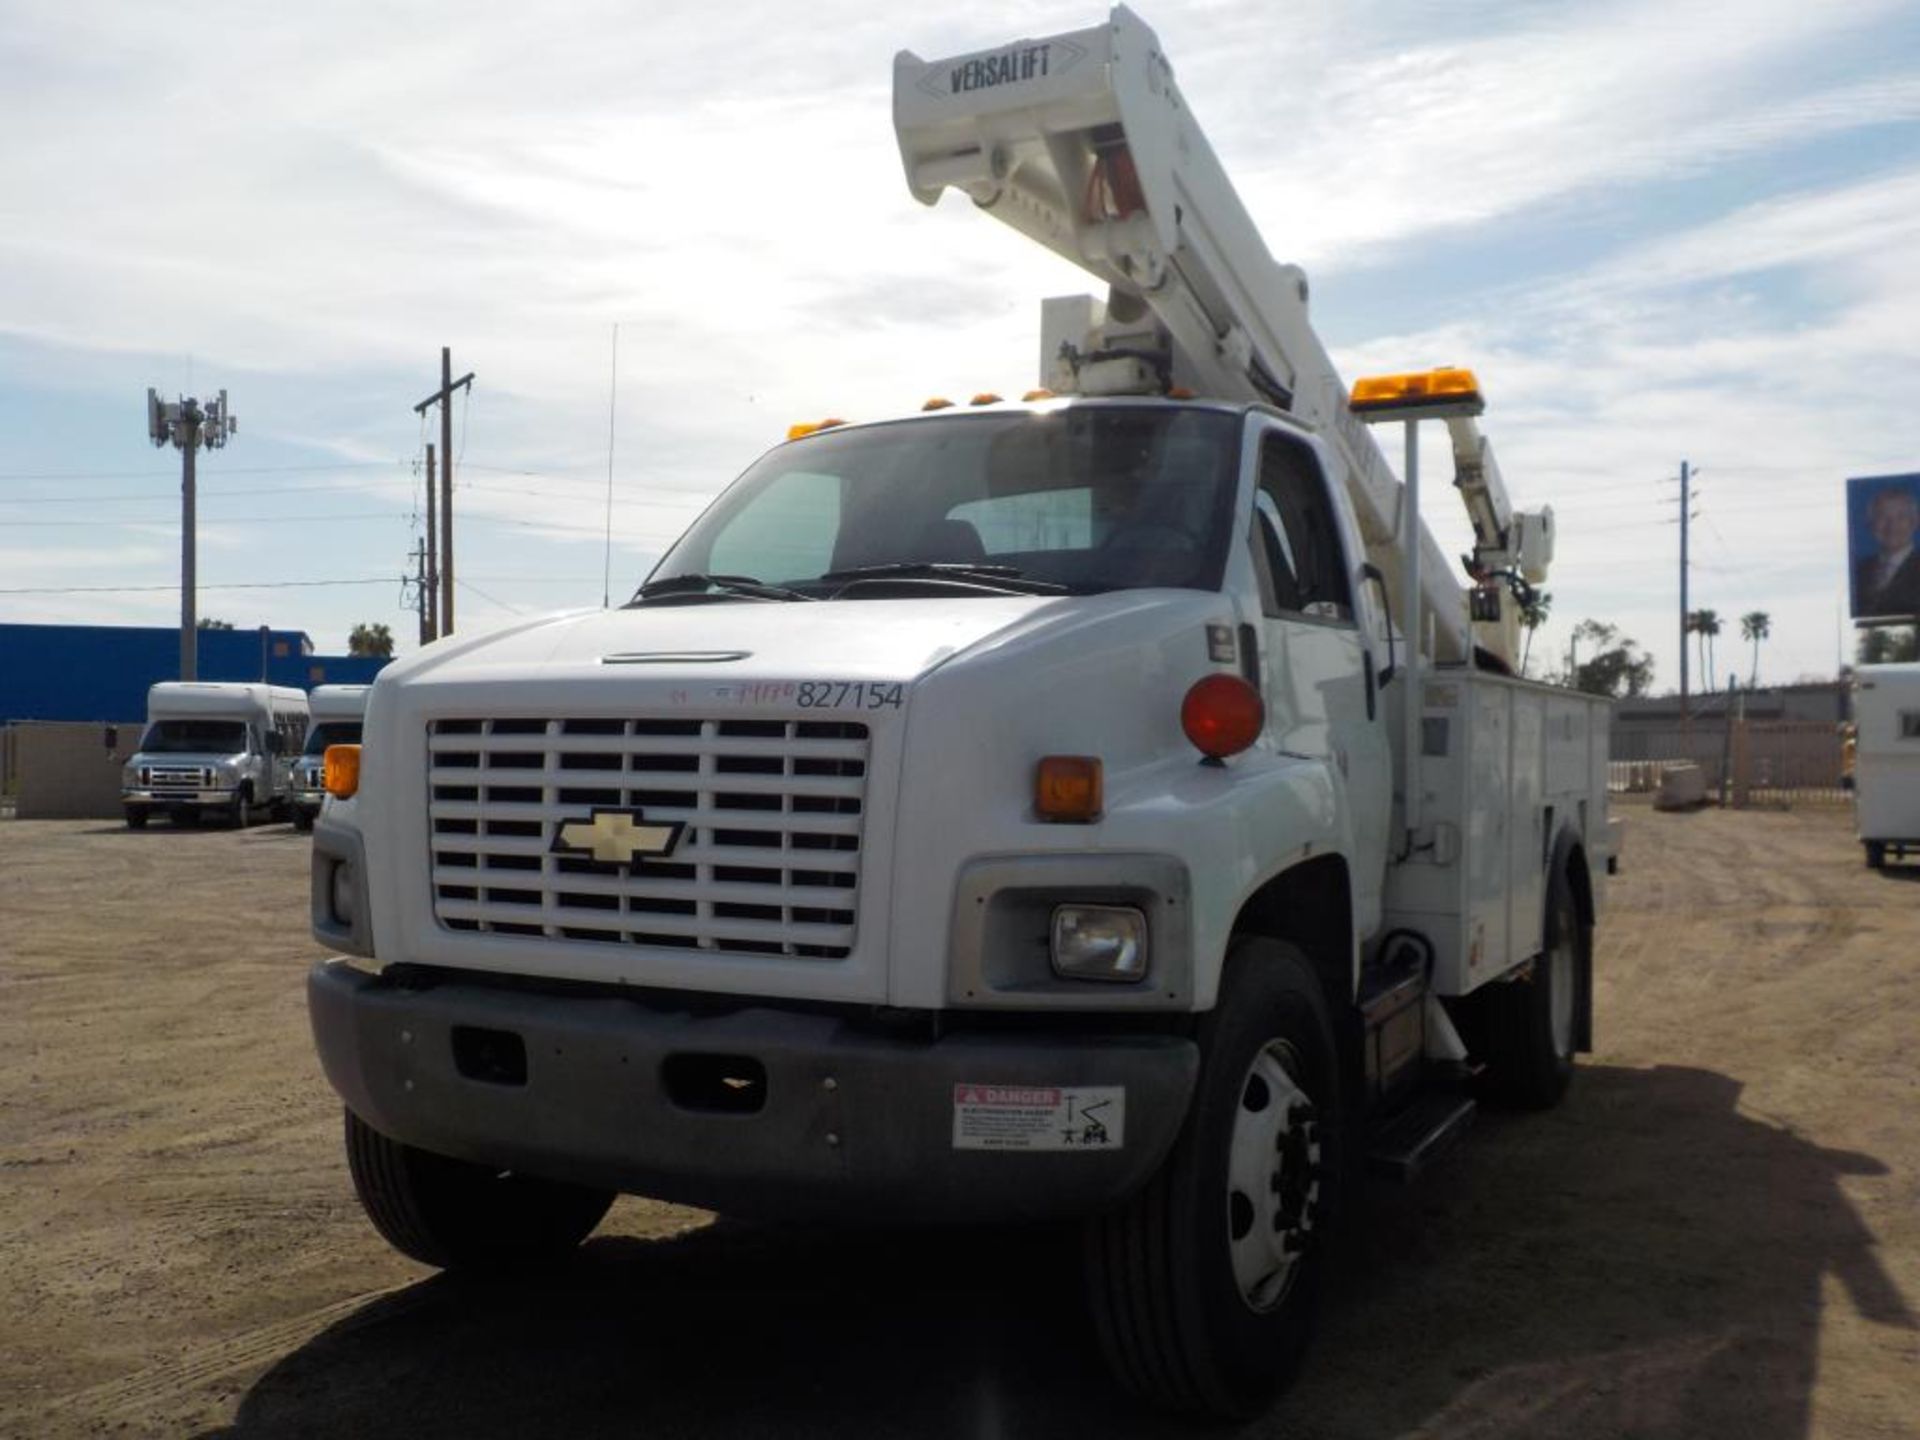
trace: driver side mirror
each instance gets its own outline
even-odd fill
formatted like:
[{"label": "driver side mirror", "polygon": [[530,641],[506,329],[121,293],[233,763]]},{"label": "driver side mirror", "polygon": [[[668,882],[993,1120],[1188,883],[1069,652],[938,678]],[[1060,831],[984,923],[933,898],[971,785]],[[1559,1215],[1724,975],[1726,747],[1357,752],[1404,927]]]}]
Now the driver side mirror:
[{"label": "driver side mirror", "polygon": [[1363,582],[1377,585],[1388,651],[1388,664],[1378,673],[1377,684],[1384,688],[1397,674],[1397,659],[1390,602],[1384,576],[1377,566],[1368,561],[1359,566]]}]

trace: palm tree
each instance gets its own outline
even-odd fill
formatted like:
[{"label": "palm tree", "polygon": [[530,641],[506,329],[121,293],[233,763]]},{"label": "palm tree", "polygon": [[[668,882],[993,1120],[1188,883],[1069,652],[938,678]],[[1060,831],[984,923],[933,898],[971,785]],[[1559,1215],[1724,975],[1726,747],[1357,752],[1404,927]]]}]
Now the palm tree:
[{"label": "palm tree", "polygon": [[1693,612],[1688,619],[1688,628],[1699,636],[1700,655],[1702,664],[1703,693],[1717,689],[1714,674],[1711,641],[1721,632],[1721,623],[1715,610],[1704,608]]},{"label": "palm tree", "polygon": [[379,622],[357,624],[350,633],[348,654],[354,656],[389,657],[393,654],[394,641],[388,624]]},{"label": "palm tree", "polygon": [[1552,593],[1536,590],[1529,592],[1529,598],[1521,604],[1521,622],[1527,631],[1522,660],[1522,675],[1526,675],[1531,646],[1535,631],[1548,619],[1552,601]]},{"label": "palm tree", "polygon": [[1756,688],[1759,643],[1770,636],[1770,616],[1765,611],[1754,611],[1741,616],[1741,634],[1753,644],[1753,659],[1750,673],[1749,690]]}]

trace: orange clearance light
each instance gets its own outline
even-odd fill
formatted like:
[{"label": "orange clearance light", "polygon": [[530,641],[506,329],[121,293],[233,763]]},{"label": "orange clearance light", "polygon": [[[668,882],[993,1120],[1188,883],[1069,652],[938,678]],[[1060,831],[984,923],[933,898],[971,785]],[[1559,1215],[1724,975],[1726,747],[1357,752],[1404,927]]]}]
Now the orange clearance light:
[{"label": "orange clearance light", "polygon": [[324,754],[324,786],[329,795],[341,799],[351,798],[357,792],[360,775],[361,746],[357,744],[329,745]]},{"label": "orange clearance light", "polygon": [[1047,388],[1037,388],[1025,392],[1022,397],[1023,403],[1030,403],[1057,398],[1055,392]]},{"label": "orange clearance light", "polygon": [[1035,810],[1041,818],[1049,821],[1087,823],[1099,818],[1103,807],[1103,766],[1099,757],[1075,756],[1047,756],[1040,761],[1036,771]]},{"label": "orange clearance light", "polygon": [[935,396],[928,399],[921,408],[923,412],[937,411],[952,407],[953,403],[950,399]]},{"label": "orange clearance light", "polygon": [[1197,681],[1186,694],[1181,709],[1181,723],[1187,738],[1209,761],[1217,763],[1254,745],[1264,727],[1264,704],[1258,692],[1245,679],[1226,673],[1213,673]]},{"label": "orange clearance light", "polygon": [[1476,377],[1471,370],[1454,367],[1442,367],[1427,371],[1368,377],[1355,381],[1350,398],[1351,409],[1362,413],[1389,410],[1412,410],[1441,406],[1479,406],[1483,404]]},{"label": "orange clearance light", "polygon": [[800,439],[827,429],[845,425],[847,423],[843,418],[834,417],[815,422],[802,422],[790,426],[786,436],[789,441]]},{"label": "orange clearance light", "polygon": [[972,397],[970,404],[974,406],[983,406],[1001,402],[1003,397],[993,392],[980,392]]}]

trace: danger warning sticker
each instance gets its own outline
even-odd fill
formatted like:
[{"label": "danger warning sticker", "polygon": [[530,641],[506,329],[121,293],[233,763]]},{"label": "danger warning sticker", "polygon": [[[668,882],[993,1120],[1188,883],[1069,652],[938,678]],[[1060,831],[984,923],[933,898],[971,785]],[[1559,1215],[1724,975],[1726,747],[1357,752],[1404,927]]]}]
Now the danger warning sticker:
[{"label": "danger warning sticker", "polygon": [[1038,1151],[1112,1150],[1124,1146],[1125,1089],[1121,1086],[1061,1088],[960,1083],[954,1087],[952,1144],[954,1149]]}]

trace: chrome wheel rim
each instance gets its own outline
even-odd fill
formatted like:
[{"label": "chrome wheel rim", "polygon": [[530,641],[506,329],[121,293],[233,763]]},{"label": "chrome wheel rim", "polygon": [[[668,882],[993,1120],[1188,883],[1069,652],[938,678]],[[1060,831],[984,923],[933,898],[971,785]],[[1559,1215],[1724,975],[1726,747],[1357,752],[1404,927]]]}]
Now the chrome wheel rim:
[{"label": "chrome wheel rim", "polygon": [[1244,1303],[1258,1314],[1277,1308],[1291,1291],[1317,1222],[1321,1195],[1321,1144],[1319,1119],[1312,1099],[1298,1080],[1304,1069],[1297,1049],[1285,1040],[1272,1040],[1256,1054],[1242,1079],[1231,1136],[1226,1200],[1229,1247],[1236,1286]]}]

